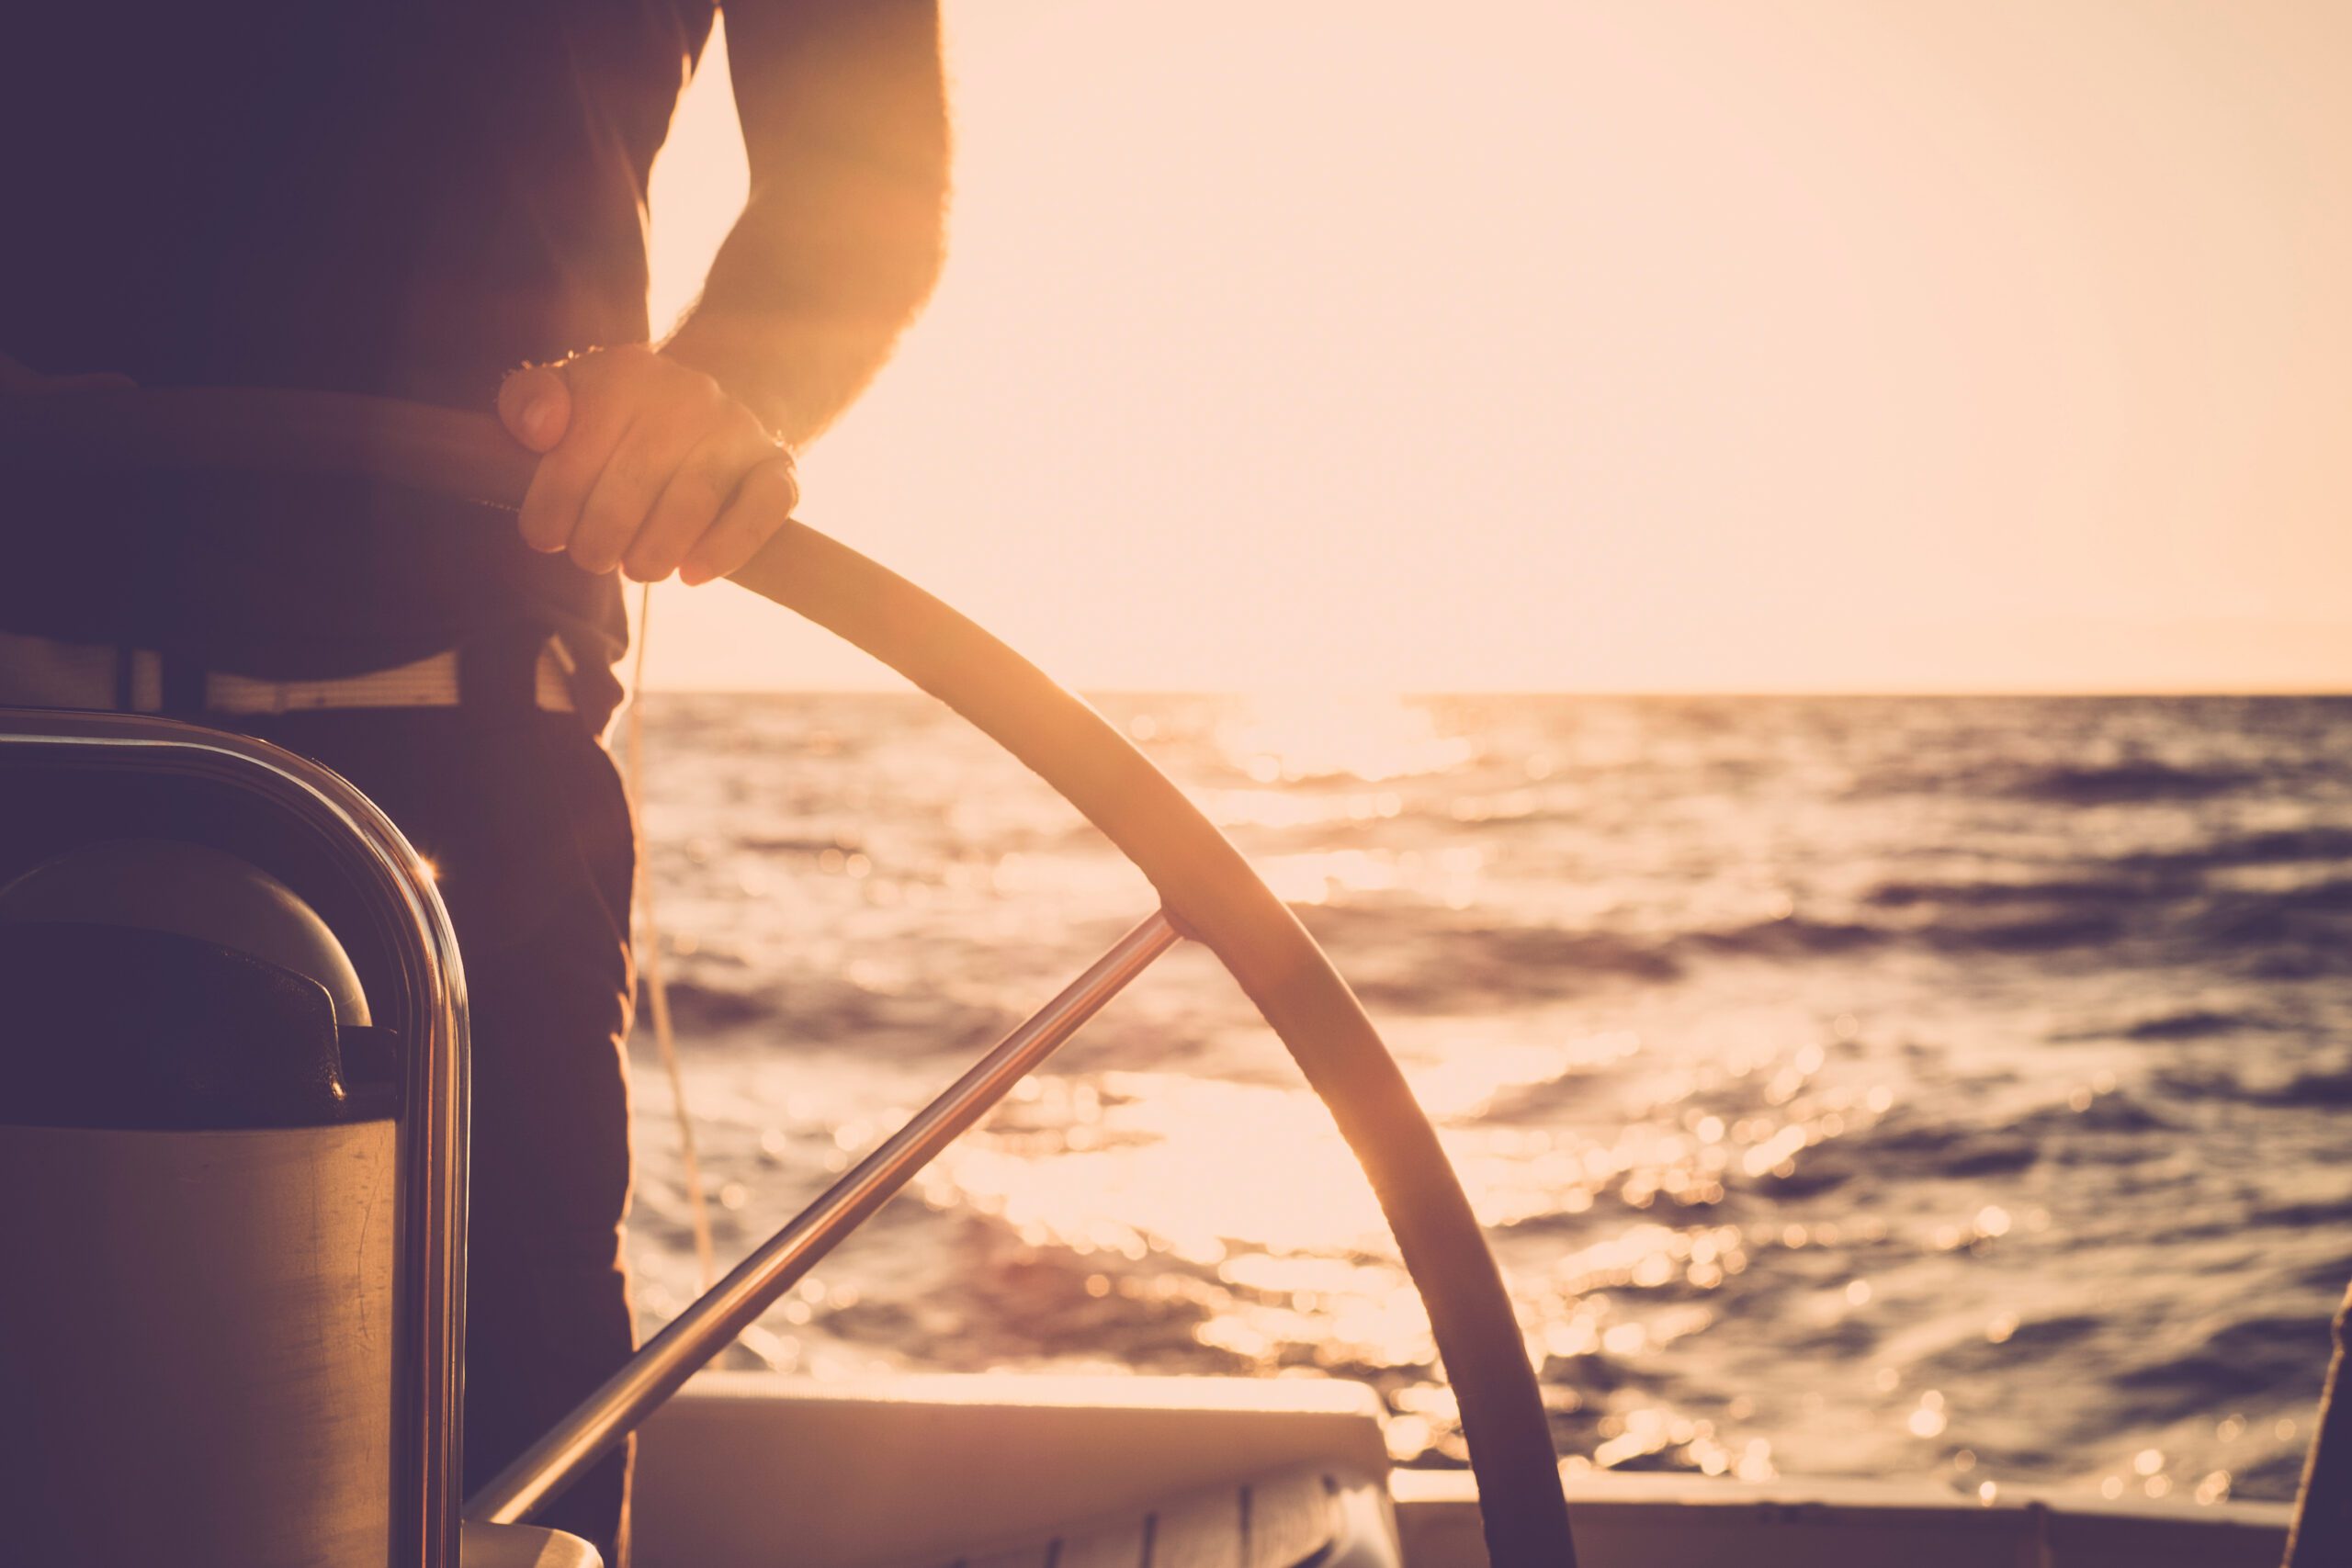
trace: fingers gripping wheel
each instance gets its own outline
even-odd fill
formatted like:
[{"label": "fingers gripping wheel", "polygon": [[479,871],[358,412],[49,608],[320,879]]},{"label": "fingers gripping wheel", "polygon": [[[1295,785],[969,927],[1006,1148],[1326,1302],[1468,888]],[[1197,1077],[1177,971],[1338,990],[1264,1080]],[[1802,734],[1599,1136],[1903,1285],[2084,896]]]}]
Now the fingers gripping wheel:
[{"label": "fingers gripping wheel", "polygon": [[[1429,1314],[1466,1432],[1491,1560],[1499,1568],[1571,1565],[1575,1558],[1545,1416],[1498,1270],[1433,1131],[1357,1000],[1295,916],[1182,793],[1098,715],[982,629],[897,575],[801,524],[786,523],[733,580],[831,630],[947,704],[1058,790],[1141,868],[1161,894],[1170,926],[1214,949],[1298,1062],[1369,1176]],[[0,463],[46,466],[223,468],[362,475],[512,508],[526,494],[537,462],[490,417],[344,395],[252,390],[102,390],[0,396]]]}]

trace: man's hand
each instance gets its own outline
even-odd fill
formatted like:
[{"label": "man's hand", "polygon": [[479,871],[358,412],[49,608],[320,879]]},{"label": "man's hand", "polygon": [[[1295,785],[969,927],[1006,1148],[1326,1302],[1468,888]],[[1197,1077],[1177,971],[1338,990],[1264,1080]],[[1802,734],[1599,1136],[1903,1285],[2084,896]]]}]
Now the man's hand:
[{"label": "man's hand", "polygon": [[752,411],[703,373],[641,344],[589,351],[556,366],[525,367],[507,376],[497,399],[501,418],[514,439],[543,456],[521,507],[520,526],[525,542],[543,552],[567,551],[580,567],[598,574],[620,568],[635,580],[655,581],[676,570],[684,583],[696,584],[726,575],[744,565],[788,518],[799,497],[793,459]]}]

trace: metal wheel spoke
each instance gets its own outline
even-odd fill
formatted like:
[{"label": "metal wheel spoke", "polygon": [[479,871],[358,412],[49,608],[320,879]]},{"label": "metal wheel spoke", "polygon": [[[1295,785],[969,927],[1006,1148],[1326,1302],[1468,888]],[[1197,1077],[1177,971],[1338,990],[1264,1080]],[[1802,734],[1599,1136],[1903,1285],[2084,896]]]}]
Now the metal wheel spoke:
[{"label": "metal wheel spoke", "polygon": [[1136,926],[1058,995],[1010,1033],[981,1060],[657,1335],[627,1365],[467,1503],[465,1519],[489,1523],[515,1523],[593,1463],[931,1161],[1181,938],[1163,910]]}]

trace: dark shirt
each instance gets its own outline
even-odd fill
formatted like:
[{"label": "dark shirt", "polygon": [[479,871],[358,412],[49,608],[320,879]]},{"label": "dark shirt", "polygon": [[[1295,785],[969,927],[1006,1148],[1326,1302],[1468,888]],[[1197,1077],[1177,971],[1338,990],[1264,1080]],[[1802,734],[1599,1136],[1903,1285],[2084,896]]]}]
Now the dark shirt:
[{"label": "dark shirt", "polygon": [[[118,370],[148,386],[243,385],[342,389],[487,412],[504,371],[592,345],[647,339],[644,203],[649,169],[712,20],[709,0],[233,0],[125,7],[57,1],[16,8],[0,37],[7,62],[0,123],[10,171],[0,189],[0,350],[46,374]],[[508,514],[364,481],[231,476],[73,477],[0,472],[0,629],[154,648],[247,675],[321,677],[382,667],[522,629],[560,630],[591,658],[616,658],[627,637],[616,582],[525,548]]]}]

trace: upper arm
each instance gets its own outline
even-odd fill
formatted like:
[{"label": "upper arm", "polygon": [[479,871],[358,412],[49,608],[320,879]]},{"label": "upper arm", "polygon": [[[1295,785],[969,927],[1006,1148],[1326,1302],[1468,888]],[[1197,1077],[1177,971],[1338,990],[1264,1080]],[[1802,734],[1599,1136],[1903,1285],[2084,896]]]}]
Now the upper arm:
[{"label": "upper arm", "polygon": [[833,221],[897,219],[891,228],[913,221],[935,227],[946,189],[947,137],[938,9],[935,0],[731,0],[725,6],[731,79],[746,147],[752,200],[774,191],[797,205],[854,209],[828,213]]}]

